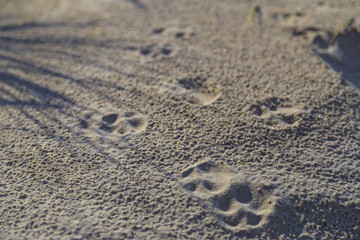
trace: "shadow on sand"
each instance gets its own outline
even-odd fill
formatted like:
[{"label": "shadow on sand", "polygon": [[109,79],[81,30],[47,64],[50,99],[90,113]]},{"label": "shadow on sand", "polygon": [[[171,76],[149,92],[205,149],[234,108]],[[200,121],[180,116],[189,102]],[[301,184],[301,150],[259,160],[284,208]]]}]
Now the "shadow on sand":
[{"label": "shadow on sand", "polygon": [[[135,77],[118,69],[109,64],[88,59],[84,59],[78,48],[89,46],[97,48],[117,48],[113,46],[111,40],[98,41],[81,37],[63,35],[59,36],[55,33],[63,28],[72,28],[76,29],[96,26],[97,22],[93,21],[85,24],[67,24],[61,23],[49,24],[32,22],[19,25],[0,25],[0,107],[1,111],[8,111],[14,109],[37,126],[50,138],[58,141],[62,146],[63,130],[69,131],[75,139],[79,139],[78,132],[73,127],[59,119],[59,115],[73,122],[80,122],[80,116],[76,114],[84,110],[93,110],[68,96],[60,93],[55,89],[48,87],[56,79],[61,82],[74,84],[79,86],[79,88],[110,101],[115,101],[103,89],[121,89],[117,84],[105,81],[98,81],[94,85],[92,80],[78,78],[74,74],[67,72],[60,66],[55,66],[51,64],[44,64],[49,57],[56,59],[76,59],[77,63],[96,69],[111,71],[127,77]],[[97,143],[81,139],[84,143],[89,145],[100,153],[104,153],[102,147]],[[28,31],[27,37],[19,37],[24,31]],[[53,129],[54,125],[59,126],[62,130]],[[36,31],[47,29],[46,34]],[[71,152],[77,152],[76,148],[72,147]],[[116,161],[107,155],[112,162]],[[42,81],[36,81],[37,77]],[[71,49],[70,53],[65,51]]]},{"label": "shadow on sand", "polygon": [[315,46],[313,52],[331,68],[335,71],[341,74],[344,80],[349,84],[355,87],[360,92],[360,35],[359,31],[351,26],[350,26],[344,30],[344,32],[335,36],[330,33],[323,34],[316,37],[313,42]]}]

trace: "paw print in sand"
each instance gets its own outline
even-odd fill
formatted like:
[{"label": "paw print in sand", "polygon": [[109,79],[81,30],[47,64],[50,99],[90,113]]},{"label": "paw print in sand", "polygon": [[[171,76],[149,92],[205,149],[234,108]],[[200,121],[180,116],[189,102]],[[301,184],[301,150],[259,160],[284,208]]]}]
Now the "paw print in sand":
[{"label": "paw print in sand", "polygon": [[137,134],[145,130],[147,125],[146,118],[142,115],[134,112],[130,112],[120,113],[116,111],[111,111],[107,111],[97,112],[92,112],[85,115],[84,119],[80,119],[80,127],[83,134],[91,138],[102,138],[112,140],[117,140],[124,136],[133,134]]},{"label": "paw print in sand", "polygon": [[191,27],[179,24],[180,23],[176,23],[153,29],[153,37],[156,37],[163,40],[166,39],[170,40],[177,39],[177,40],[182,39],[188,39],[194,36],[195,34],[194,30]]},{"label": "paw print in sand", "polygon": [[154,60],[160,60],[167,57],[171,57],[176,53],[176,49],[172,46],[169,44],[152,44],[154,45],[149,45],[139,48],[138,53],[138,54],[140,57],[141,61],[146,62]]},{"label": "paw print in sand", "polygon": [[298,126],[299,121],[303,118],[304,114],[306,114],[306,110],[302,107],[298,108],[289,106],[286,100],[281,99],[277,98],[270,98],[253,105],[248,109],[255,115],[261,119],[269,128],[274,129],[285,129],[290,127],[294,127]]},{"label": "paw print in sand", "polygon": [[222,95],[219,86],[210,83],[209,79],[198,76],[193,77],[189,76],[188,77],[184,77],[170,80],[159,84],[158,86],[160,94],[168,94],[179,97],[188,102],[192,104],[209,105],[215,102]]},{"label": "paw print in sand", "polygon": [[227,166],[217,164],[213,161],[209,160],[205,160],[190,167],[183,172],[181,178],[180,183],[182,187],[194,196],[207,201],[213,206],[215,218],[232,230],[251,230],[259,228],[268,223],[270,214],[274,213],[278,197],[273,195],[270,187],[260,183],[252,183],[247,181],[244,176],[237,173]]},{"label": "paw print in sand", "polygon": [[272,19],[279,23],[279,25],[292,34],[292,36],[297,37],[302,37],[305,39],[310,40],[308,39],[313,39],[315,36],[321,29],[316,26],[312,24],[308,24],[314,21],[309,21],[310,16],[309,16],[302,12],[294,12],[292,13],[288,12],[284,12],[282,13],[276,13],[272,14]]}]

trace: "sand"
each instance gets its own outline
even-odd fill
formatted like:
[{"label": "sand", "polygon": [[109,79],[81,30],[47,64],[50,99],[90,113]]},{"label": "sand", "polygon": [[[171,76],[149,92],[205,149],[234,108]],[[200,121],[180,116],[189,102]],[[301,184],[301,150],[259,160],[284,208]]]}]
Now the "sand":
[{"label": "sand", "polygon": [[6,1],[2,0],[0,14],[0,239],[360,239],[360,161],[359,18],[340,32],[336,32],[336,26],[359,13],[360,5],[357,0],[347,1],[273,0],[269,1],[211,0],[207,1],[129,0],[56,0],[52,1],[28,0]]}]

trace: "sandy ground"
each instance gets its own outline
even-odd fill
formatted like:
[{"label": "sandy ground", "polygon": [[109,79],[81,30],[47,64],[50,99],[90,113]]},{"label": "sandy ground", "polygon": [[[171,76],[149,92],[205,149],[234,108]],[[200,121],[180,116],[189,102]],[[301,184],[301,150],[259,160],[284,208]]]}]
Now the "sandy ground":
[{"label": "sandy ground", "polygon": [[25,0],[9,1],[1,0],[0,16],[0,239],[360,239],[360,122],[359,71],[360,61],[359,18],[352,22],[352,28],[335,35],[335,27],[350,17],[358,16],[360,5],[358,1],[298,1],[278,0],[260,1],[232,0],[182,1],[154,0],[59,0],[55,1]]}]

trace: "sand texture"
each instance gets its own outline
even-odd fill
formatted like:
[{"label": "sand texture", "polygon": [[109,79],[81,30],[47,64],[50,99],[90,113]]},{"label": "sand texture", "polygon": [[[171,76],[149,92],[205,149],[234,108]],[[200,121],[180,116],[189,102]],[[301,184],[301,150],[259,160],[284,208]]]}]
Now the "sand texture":
[{"label": "sand texture", "polygon": [[315,239],[360,239],[360,17],[360,4],[358,0],[299,1],[291,0],[252,1],[248,0],[23,0],[0,1],[0,239]]}]

